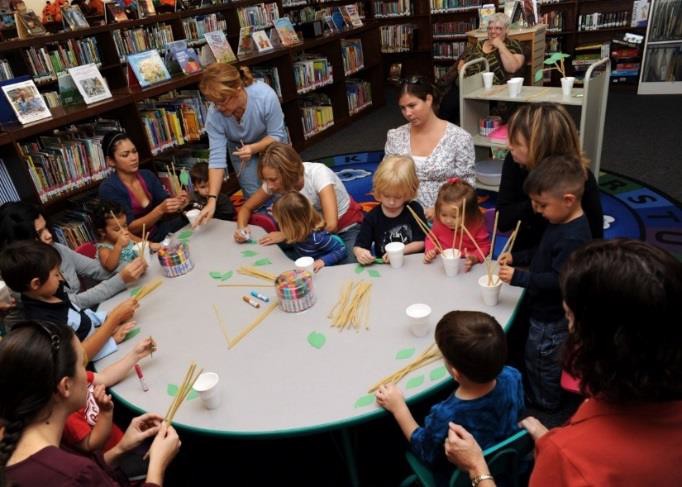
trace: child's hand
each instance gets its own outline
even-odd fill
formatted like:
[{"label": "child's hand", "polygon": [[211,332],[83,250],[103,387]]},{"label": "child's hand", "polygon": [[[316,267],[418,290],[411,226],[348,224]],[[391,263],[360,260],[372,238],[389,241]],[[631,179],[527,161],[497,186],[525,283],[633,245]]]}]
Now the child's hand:
[{"label": "child's hand", "polygon": [[154,252],[158,252],[162,246],[160,243],[150,242],[148,242],[149,248]]},{"label": "child's hand", "polygon": [[107,395],[105,386],[102,384],[94,385],[93,396],[100,410],[100,413],[105,413],[113,411],[114,405],[111,395]]},{"label": "child's hand", "polygon": [[425,215],[428,220],[433,220],[434,216],[434,207],[429,207],[431,208],[425,208],[424,211]]},{"label": "child's hand", "polygon": [[317,272],[322,269],[325,265],[324,261],[320,259],[318,259],[314,261],[314,265],[313,268],[314,272]]},{"label": "child's hand", "polygon": [[472,269],[473,265],[477,263],[479,261],[473,256],[468,256],[464,258],[464,272],[468,272]]},{"label": "child's hand", "polygon": [[506,265],[504,265],[500,267],[499,274],[499,279],[508,284],[510,284],[513,276],[514,270],[514,268]]},{"label": "child's hand", "polygon": [[146,262],[140,257],[138,257],[123,267],[119,274],[120,274],[121,278],[125,284],[128,284],[135,281],[141,277],[146,270],[147,266]]},{"label": "child's hand", "polygon": [[401,406],[405,405],[405,401],[401,392],[397,386],[393,384],[385,384],[380,386],[376,393],[376,400],[378,404],[390,412],[393,413]]},{"label": "child's hand", "polygon": [[437,256],[439,253],[437,249],[436,248],[432,248],[432,249],[426,251],[424,255],[424,262],[428,264],[432,262]]},{"label": "child's hand", "polygon": [[279,231],[271,232],[260,239],[258,243],[265,246],[279,243],[284,242],[285,238],[283,233]]},{"label": "child's hand", "polygon": [[109,318],[117,320],[118,323],[123,323],[130,320],[133,316],[136,310],[139,306],[138,301],[134,298],[130,298],[117,305],[109,314]]},{"label": "child's hand", "polygon": [[136,358],[136,362],[144,358],[149,355],[156,350],[156,344],[152,337],[150,336],[139,342],[135,346],[132,352]]},{"label": "child's hand", "polygon": [[129,244],[130,240],[130,236],[129,232],[125,229],[122,229],[117,238],[116,244],[120,246],[121,248],[125,247]]},{"label": "child's hand", "polygon": [[388,253],[385,253],[382,257],[382,259],[385,264],[389,264],[390,263]]},{"label": "child's hand", "polygon": [[504,265],[508,266],[512,264],[513,263],[513,259],[511,253],[507,252],[503,253],[498,259],[500,265]]},{"label": "child's hand", "polygon": [[374,263],[375,259],[369,250],[359,247],[354,247],[353,252],[358,262],[362,265],[369,265]]},{"label": "child's hand", "polygon": [[250,230],[248,226],[245,227],[236,229],[233,235],[234,239],[237,243],[242,243],[246,242],[250,239],[251,235],[250,234]]},{"label": "child's hand", "polygon": [[122,343],[125,339],[127,335],[135,326],[136,322],[132,321],[121,325],[116,328],[113,333],[112,336],[117,344]]}]

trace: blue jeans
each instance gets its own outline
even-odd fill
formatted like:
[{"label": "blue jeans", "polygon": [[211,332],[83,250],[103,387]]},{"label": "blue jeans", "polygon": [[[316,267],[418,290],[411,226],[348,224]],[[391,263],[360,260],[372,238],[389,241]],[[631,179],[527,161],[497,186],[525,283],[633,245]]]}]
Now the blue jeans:
[{"label": "blue jeans", "polygon": [[337,235],[343,240],[347,250],[348,255],[346,259],[341,264],[356,263],[357,261],[353,252],[353,247],[355,246],[355,242],[360,231],[360,224],[356,224],[356,225],[348,229],[343,232]]},{"label": "blue jeans", "polygon": [[258,161],[258,157],[254,156],[249,160],[242,164],[238,158],[230,155],[230,159],[233,167],[238,177],[239,183],[243,192],[245,201],[261,187],[261,183],[258,177],[257,171]]},{"label": "blue jeans", "polygon": [[560,383],[562,368],[560,362],[560,351],[568,335],[568,321],[564,318],[555,322],[543,322],[530,318],[530,326],[525,351],[526,376],[528,384],[528,398],[530,403],[543,409],[551,410],[560,407],[562,393]]}]

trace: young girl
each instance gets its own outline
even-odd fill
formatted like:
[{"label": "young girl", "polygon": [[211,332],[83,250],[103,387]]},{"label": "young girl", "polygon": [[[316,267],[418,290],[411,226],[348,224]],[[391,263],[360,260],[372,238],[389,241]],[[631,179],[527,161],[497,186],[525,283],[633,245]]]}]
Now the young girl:
[{"label": "young girl", "polygon": [[[140,238],[129,232],[125,213],[119,203],[107,201],[101,201],[93,212],[93,225],[99,240],[96,244],[98,258],[103,268],[111,272],[120,269],[137,257],[137,252],[135,248],[135,243],[140,242]],[[149,242],[150,250],[159,250],[160,244]],[[116,217],[114,220],[112,214]]]},{"label": "young girl", "polygon": [[273,217],[279,226],[286,242],[293,245],[296,252],[299,256],[309,256],[314,258],[314,272],[318,271],[323,267],[338,264],[344,261],[347,256],[347,251],[342,239],[336,235],[332,234],[325,230],[325,221],[318,212],[314,210],[308,199],[298,192],[292,191],[284,194],[273,206]]},{"label": "young girl", "polygon": [[[457,229],[457,241],[455,246],[465,258],[465,272],[470,271],[474,263],[483,262],[484,257],[481,253],[487,256],[491,247],[490,237],[485,225],[485,219],[478,205],[474,188],[459,178],[452,178],[440,187],[435,205],[434,222],[432,230],[443,248],[452,248],[455,229]],[[431,263],[438,254],[438,250],[430,239],[426,239],[424,262]],[[477,248],[465,231],[460,246],[461,218],[464,207],[464,201],[466,201],[466,213],[464,217],[464,225],[474,239],[481,252]]]}]

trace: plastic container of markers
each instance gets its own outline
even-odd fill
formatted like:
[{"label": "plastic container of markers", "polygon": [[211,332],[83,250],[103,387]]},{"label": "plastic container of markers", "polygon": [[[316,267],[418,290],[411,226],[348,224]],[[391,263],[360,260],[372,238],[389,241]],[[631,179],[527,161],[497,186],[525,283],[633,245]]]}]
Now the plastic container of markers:
[{"label": "plastic container of markers", "polygon": [[283,311],[293,313],[303,311],[313,306],[316,300],[313,287],[313,280],[312,276],[308,271],[300,270],[291,270],[283,273],[278,276],[275,282],[275,287],[279,300],[280,307]]},{"label": "plastic container of markers", "polygon": [[159,262],[163,273],[167,277],[175,277],[183,275],[187,273],[193,269],[193,264],[190,258],[189,247],[183,242],[181,242],[176,245],[172,245],[167,247],[163,247],[159,250],[158,255]]}]

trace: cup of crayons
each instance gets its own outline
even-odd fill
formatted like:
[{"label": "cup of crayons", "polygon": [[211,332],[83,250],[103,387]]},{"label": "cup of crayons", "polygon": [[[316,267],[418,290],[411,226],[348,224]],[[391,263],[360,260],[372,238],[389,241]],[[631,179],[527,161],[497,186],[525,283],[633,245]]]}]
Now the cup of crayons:
[{"label": "cup of crayons", "polygon": [[168,246],[162,246],[158,252],[158,257],[163,273],[167,277],[175,277],[183,275],[193,269],[193,264],[190,258],[189,249],[187,243],[176,241],[171,241]]},{"label": "cup of crayons", "polygon": [[303,311],[312,307],[316,300],[314,295],[312,273],[302,270],[291,270],[283,273],[278,276],[275,282],[275,288],[278,296],[281,309],[286,312],[298,312]]}]

